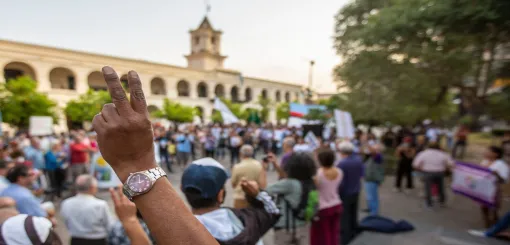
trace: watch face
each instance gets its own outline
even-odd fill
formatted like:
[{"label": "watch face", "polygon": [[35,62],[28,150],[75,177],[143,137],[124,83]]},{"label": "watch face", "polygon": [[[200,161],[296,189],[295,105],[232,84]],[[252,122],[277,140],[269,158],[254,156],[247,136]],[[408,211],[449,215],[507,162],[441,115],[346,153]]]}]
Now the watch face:
[{"label": "watch face", "polygon": [[151,186],[151,182],[149,178],[149,177],[144,174],[140,173],[136,173],[129,177],[127,184],[132,191],[137,193],[141,193],[145,192],[149,190]]}]

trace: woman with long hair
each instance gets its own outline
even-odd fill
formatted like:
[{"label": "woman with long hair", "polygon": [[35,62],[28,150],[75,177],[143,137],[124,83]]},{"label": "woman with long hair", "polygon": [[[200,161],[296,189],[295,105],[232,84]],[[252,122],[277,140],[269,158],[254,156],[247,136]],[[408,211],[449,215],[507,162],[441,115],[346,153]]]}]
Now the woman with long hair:
[{"label": "woman with long hair", "polygon": [[[311,191],[315,189],[315,185],[313,179],[317,171],[314,159],[310,154],[302,152],[298,152],[291,155],[283,168],[284,175],[282,179],[268,187],[266,190],[269,194],[278,196],[278,205],[281,211],[282,216],[278,222],[274,225],[275,233],[275,244],[286,244],[289,240],[300,241],[302,245],[309,242],[308,235],[309,234],[304,217],[304,213],[308,200],[308,196]],[[268,160],[278,169],[279,167],[273,154]],[[290,230],[295,231],[289,233]]]}]

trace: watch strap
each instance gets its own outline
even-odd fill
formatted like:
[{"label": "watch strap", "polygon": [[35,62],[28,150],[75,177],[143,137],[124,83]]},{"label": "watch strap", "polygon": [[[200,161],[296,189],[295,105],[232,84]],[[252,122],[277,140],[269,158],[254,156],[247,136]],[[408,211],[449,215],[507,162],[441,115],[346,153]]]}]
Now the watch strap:
[{"label": "watch strap", "polygon": [[[136,172],[138,173],[142,173],[149,177],[149,178],[151,182],[151,188],[158,179],[164,176],[167,176],[166,172],[160,167],[156,167],[156,168],[149,169],[144,171]],[[142,193],[138,193],[131,190],[127,184],[127,181],[123,186],[123,194],[131,200],[136,196],[146,193],[147,192]],[[130,175],[135,174],[134,172]]]},{"label": "watch strap", "polygon": [[142,172],[148,175],[152,182],[153,182],[162,177],[167,175],[164,170],[160,167],[155,167],[157,168],[154,168],[143,171]]}]

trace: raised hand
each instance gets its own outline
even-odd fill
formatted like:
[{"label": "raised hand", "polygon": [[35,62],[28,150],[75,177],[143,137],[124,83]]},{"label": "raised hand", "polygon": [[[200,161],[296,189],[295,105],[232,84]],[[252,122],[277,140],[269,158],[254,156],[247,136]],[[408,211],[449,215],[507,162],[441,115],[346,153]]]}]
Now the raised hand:
[{"label": "raised hand", "polygon": [[259,187],[256,181],[248,181],[244,179],[240,183],[243,190],[247,196],[256,197],[259,193]]},{"label": "raised hand", "polygon": [[114,205],[115,211],[117,215],[117,216],[121,222],[134,221],[138,220],[136,215],[137,211],[135,203],[131,202],[123,193],[122,190],[122,186],[120,186],[115,189],[111,188],[110,189],[110,195]]},{"label": "raised hand", "polygon": [[123,183],[125,182],[130,173],[141,171],[156,167],[153,145],[153,135],[152,126],[148,116],[147,106],[140,79],[138,75],[135,71],[128,72],[128,80],[130,92],[130,101],[127,96],[120,82],[119,77],[113,68],[105,66],[102,70],[113,103],[105,104],[101,112],[94,117],[93,122],[93,127],[97,134],[98,145],[101,153],[105,160],[109,163]]}]

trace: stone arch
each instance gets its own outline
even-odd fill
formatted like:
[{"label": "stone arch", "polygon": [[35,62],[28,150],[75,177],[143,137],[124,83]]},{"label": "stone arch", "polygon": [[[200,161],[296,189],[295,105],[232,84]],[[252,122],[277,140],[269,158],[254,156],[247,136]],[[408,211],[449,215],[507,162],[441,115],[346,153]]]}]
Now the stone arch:
[{"label": "stone arch", "polygon": [[180,97],[189,97],[190,95],[190,86],[188,81],[184,80],[180,80],[177,85],[177,90],[179,98]]},{"label": "stone arch", "polygon": [[285,102],[289,103],[291,100],[290,96],[290,92],[285,92],[285,97],[284,95],[285,99]]},{"label": "stone arch", "polygon": [[233,86],[231,89],[230,93],[231,99],[231,101],[236,102],[240,101],[239,100],[239,93],[238,89],[239,90],[237,86]]},{"label": "stone arch", "polygon": [[166,95],[166,88],[164,80],[159,77],[156,77],[152,79],[150,84],[151,88],[151,94],[154,95]]},{"label": "stone arch", "polygon": [[51,70],[49,76],[51,87],[53,89],[60,89],[75,90],[76,88],[76,82],[74,73],[69,69],[68,68],[60,67],[56,67]]},{"label": "stone arch", "polygon": [[29,64],[21,62],[11,62],[4,66],[4,78],[6,82],[11,79],[15,79],[20,76],[28,76],[34,80],[37,81],[35,70]]},{"label": "stone arch", "polygon": [[148,112],[151,114],[156,111],[160,109],[156,106],[154,105],[149,105],[147,108]]},{"label": "stone arch", "polygon": [[276,102],[280,102],[281,100],[281,93],[279,90],[275,92],[275,100]]},{"label": "stone arch", "polygon": [[261,96],[263,99],[267,99],[268,98],[268,94],[266,89],[263,89],[261,92]]},{"label": "stone arch", "polygon": [[217,84],[215,87],[215,96],[218,97],[225,97],[225,89],[223,85],[221,84]]},{"label": "stone arch", "polygon": [[120,77],[120,81],[123,87],[126,91],[129,91],[129,83],[127,78],[127,74],[125,74]]},{"label": "stone arch", "polygon": [[197,91],[198,97],[203,98],[207,98],[208,96],[208,88],[206,83],[202,81],[203,82],[199,82],[197,86]]},{"label": "stone arch", "polygon": [[247,87],[245,90],[245,101],[249,102],[250,101],[252,100],[252,91],[250,87]]},{"label": "stone arch", "polygon": [[201,120],[205,119],[204,118],[204,108],[200,106],[196,106],[195,109],[196,111],[196,115],[200,117]]},{"label": "stone arch", "polygon": [[98,91],[99,90],[107,90],[107,85],[104,79],[103,74],[99,71],[93,71],[95,72],[91,72],[88,76],[88,84],[90,88],[90,89]]}]

